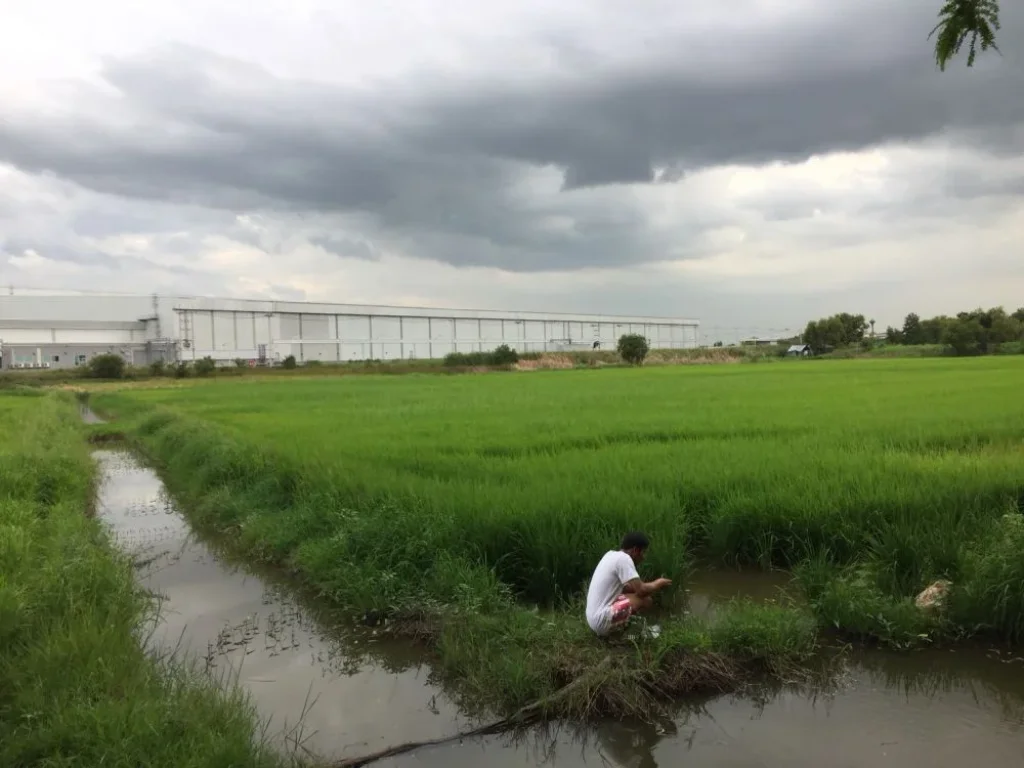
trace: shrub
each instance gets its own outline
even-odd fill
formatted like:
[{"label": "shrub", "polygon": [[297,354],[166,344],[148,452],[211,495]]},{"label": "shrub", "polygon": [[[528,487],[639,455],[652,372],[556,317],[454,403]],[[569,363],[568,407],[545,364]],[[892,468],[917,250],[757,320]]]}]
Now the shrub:
[{"label": "shrub", "polygon": [[621,358],[626,362],[632,365],[641,365],[649,352],[649,345],[647,339],[643,336],[639,334],[625,334],[619,338],[617,345],[617,351]]},{"label": "shrub", "polygon": [[242,358],[235,358],[234,361],[236,368],[243,369],[248,367],[248,361]]},{"label": "shrub", "polygon": [[287,355],[282,362],[282,368],[290,370],[297,368],[297,363],[296,359],[294,355]]},{"label": "shrub", "polygon": [[452,352],[444,357],[444,366],[451,367],[494,366],[506,366],[514,364],[521,358],[518,352],[506,344],[502,344],[494,350],[489,352],[478,351],[468,352]]},{"label": "shrub", "polygon": [[166,367],[164,359],[159,359],[150,363],[149,367],[149,371],[152,376],[163,376],[166,372]]},{"label": "shrub", "polygon": [[191,372],[188,363],[185,361],[179,361],[175,367],[174,372],[175,378],[188,378]]},{"label": "shrub", "polygon": [[448,367],[458,367],[481,366],[489,365],[493,364],[493,357],[488,353],[476,351],[471,353],[453,352],[445,356],[444,361],[444,365]]},{"label": "shrub", "polygon": [[497,365],[512,365],[518,362],[519,356],[517,352],[506,344],[502,344],[491,353],[492,364]]},{"label": "shrub", "polygon": [[117,354],[109,353],[93,357],[88,363],[88,368],[89,374],[92,378],[113,380],[124,378],[126,365],[124,358]]},{"label": "shrub", "polygon": [[194,368],[197,375],[203,377],[211,376],[216,370],[216,363],[211,356],[207,356],[195,362]]}]

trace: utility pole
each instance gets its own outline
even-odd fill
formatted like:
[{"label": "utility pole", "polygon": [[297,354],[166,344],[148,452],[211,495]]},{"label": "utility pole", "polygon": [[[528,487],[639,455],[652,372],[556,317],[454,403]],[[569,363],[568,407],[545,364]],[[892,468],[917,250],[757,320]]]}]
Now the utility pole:
[{"label": "utility pole", "polygon": [[152,302],[153,314],[155,325],[155,335],[157,340],[162,339],[159,311],[159,306],[158,295],[154,292],[152,296]]}]

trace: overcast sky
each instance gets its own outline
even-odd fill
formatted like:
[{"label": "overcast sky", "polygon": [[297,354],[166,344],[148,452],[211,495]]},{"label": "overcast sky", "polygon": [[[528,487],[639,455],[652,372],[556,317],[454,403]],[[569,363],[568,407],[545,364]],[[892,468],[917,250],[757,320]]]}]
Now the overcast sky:
[{"label": "overcast sky", "polygon": [[928,315],[981,305],[1024,306],[1024,7],[1004,1],[1001,51],[938,73],[927,38],[941,0],[560,0],[391,0],[387,3],[290,0],[182,0],[161,4],[122,0],[35,0],[5,5],[0,39],[0,283],[22,287],[154,292],[421,305],[669,315],[700,318],[710,340],[800,328],[808,319],[838,311],[862,312],[885,326],[912,310]]}]

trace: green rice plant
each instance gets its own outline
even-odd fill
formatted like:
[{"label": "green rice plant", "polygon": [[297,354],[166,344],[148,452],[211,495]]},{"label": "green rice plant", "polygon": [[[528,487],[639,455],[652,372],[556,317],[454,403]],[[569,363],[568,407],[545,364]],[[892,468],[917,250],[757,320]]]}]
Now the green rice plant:
[{"label": "green rice plant", "polygon": [[[680,577],[698,557],[719,562],[793,568],[819,561],[832,574],[815,601],[821,622],[902,644],[936,629],[918,622],[911,598],[936,578],[997,586],[999,573],[977,556],[1004,510],[1024,496],[1021,448],[1024,414],[1017,405],[1024,360],[1009,356],[966,360],[942,358],[843,361],[794,365],[617,368],[469,377],[428,376],[219,381],[212,385],[96,393],[94,405],[125,420],[200,521],[232,535],[253,555],[300,569],[325,590],[368,609],[454,600],[454,579],[435,575],[440,555],[476,574],[462,583],[487,583],[506,591],[525,604],[560,605],[578,598],[597,560],[626,529],[643,528],[654,541],[642,573]],[[1023,614],[1007,596],[982,600],[981,616],[953,611],[952,616],[1009,637]],[[349,594],[355,573],[368,585],[357,595]]]},{"label": "green rice plant", "polygon": [[950,601],[950,611],[957,622],[963,626],[1018,642],[1024,639],[1024,515],[1017,504],[1008,507],[1006,513],[991,524],[989,531],[970,546],[964,556],[965,563],[962,569],[962,582],[954,588]]}]

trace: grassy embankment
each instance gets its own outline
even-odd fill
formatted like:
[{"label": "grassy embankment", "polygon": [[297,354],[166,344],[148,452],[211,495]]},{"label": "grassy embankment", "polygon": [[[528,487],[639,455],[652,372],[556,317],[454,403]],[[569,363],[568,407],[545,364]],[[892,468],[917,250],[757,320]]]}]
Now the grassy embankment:
[{"label": "grassy embankment", "polygon": [[[203,525],[229,533],[250,556],[292,567],[323,592],[343,604],[413,618],[435,644],[441,662],[475,696],[509,708],[550,692],[600,660],[607,649],[587,635],[577,595],[598,558],[626,528],[643,527],[655,541],[645,572],[683,579],[695,559],[796,569],[815,616],[793,607],[737,605],[710,627],[685,617],[668,621],[659,639],[623,650],[597,689],[568,708],[634,713],[650,706],[652,697],[734,680],[756,667],[799,660],[813,647],[816,625],[904,646],[978,633],[1015,642],[1024,636],[1024,536],[1019,509],[1024,486],[1022,359],[987,359],[836,362],[830,365],[673,368],[454,378],[416,377],[214,383],[185,390],[152,389],[96,395],[96,406],[117,415],[165,470],[165,478]],[[940,576],[955,582],[946,613],[931,616],[912,605],[915,593]],[[568,602],[568,609],[536,614],[527,605]]]},{"label": "grassy embankment", "polygon": [[[123,378],[128,381],[163,383],[225,378],[229,379],[319,377],[329,376],[434,374],[445,375],[480,372],[487,370],[566,368],[601,368],[626,365],[614,350],[542,353],[527,353],[520,356],[518,366],[459,363],[451,364],[445,359],[409,359],[338,362],[309,361],[294,368],[227,365],[200,372],[195,368],[194,361],[186,360],[181,368],[175,365],[127,367]],[[646,361],[647,366],[757,362],[779,358],[777,347],[743,347],[652,350]],[[59,369],[5,369],[0,372],[0,389],[22,386],[51,386],[63,383],[94,383],[88,366]]]},{"label": "grassy embankment", "polygon": [[104,766],[130,768],[141,766],[277,766],[286,762],[270,754],[256,739],[257,718],[238,692],[224,693],[205,677],[145,654],[141,647],[141,628],[153,615],[154,603],[135,586],[130,562],[115,551],[97,521],[87,516],[92,500],[95,472],[74,405],[69,397],[0,395],[0,766]]}]

